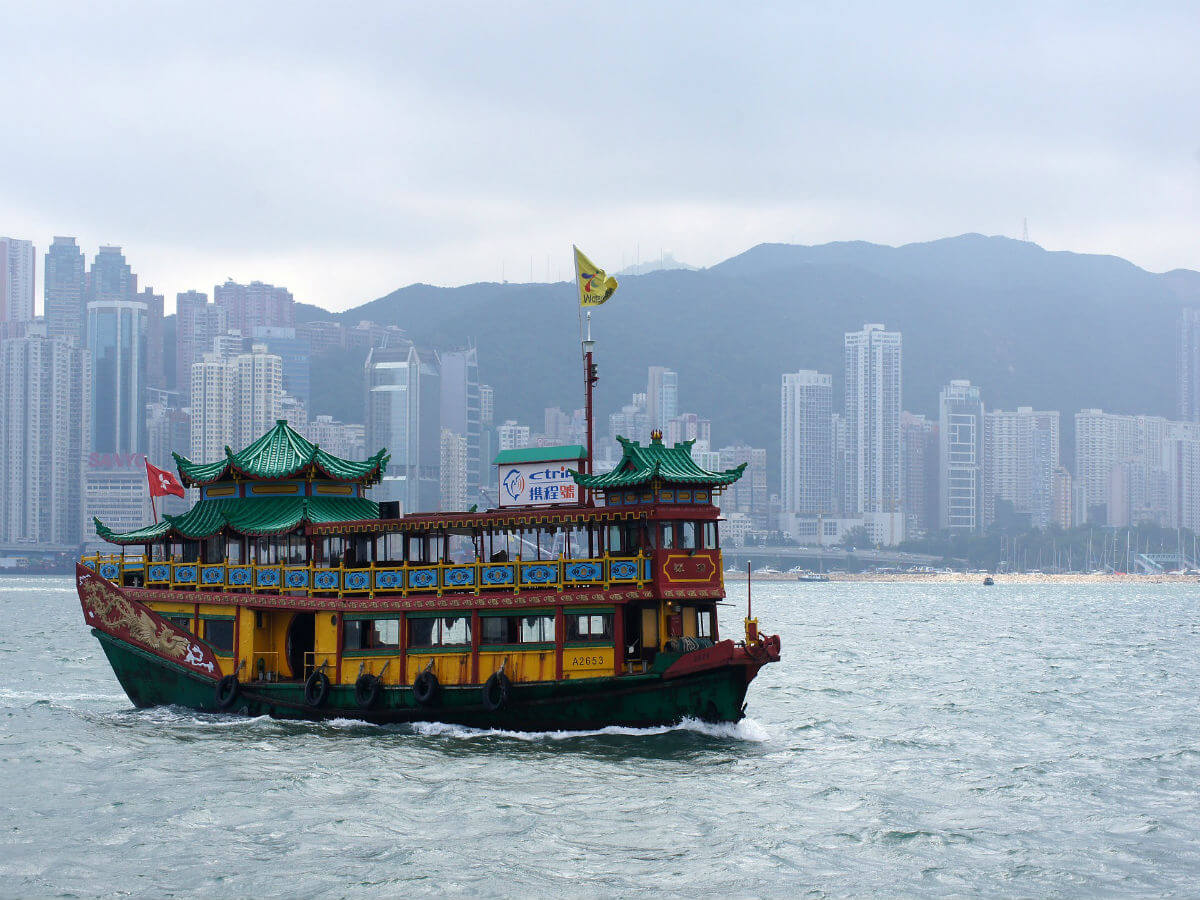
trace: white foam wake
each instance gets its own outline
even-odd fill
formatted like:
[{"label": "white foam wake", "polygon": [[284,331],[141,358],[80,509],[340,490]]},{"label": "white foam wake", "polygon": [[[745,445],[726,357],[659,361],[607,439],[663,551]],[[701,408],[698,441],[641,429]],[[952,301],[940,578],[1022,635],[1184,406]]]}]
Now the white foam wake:
[{"label": "white foam wake", "polygon": [[770,737],[769,732],[755,720],[747,718],[737,723],[708,723],[700,720],[688,718],[675,725],[640,728],[612,726],[594,730],[562,730],[533,732],[496,729],[482,729],[436,722],[425,722],[413,723],[412,727],[415,732],[427,736],[443,736],[461,739],[501,737],[525,741],[557,741],[586,737],[610,735],[629,736],[652,736],[675,732],[693,732],[717,738],[758,743],[768,741]]}]

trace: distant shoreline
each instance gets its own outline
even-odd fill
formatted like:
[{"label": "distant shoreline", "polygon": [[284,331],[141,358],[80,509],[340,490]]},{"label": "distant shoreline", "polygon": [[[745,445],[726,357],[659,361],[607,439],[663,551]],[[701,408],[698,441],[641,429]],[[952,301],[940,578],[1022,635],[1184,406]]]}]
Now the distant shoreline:
[{"label": "distant shoreline", "polygon": [[[1109,583],[1132,584],[1200,584],[1200,576],[1172,574],[1147,575],[1135,574],[1096,574],[1074,573],[1053,574],[1037,573],[1006,573],[992,575],[996,586],[1007,584],[1105,584]],[[862,573],[828,572],[829,582],[901,582],[955,584],[981,584],[987,573]],[[793,582],[809,584],[818,582],[797,582],[797,576],[786,574],[755,574],[752,579],[756,582]],[[746,581],[744,573],[726,573],[725,578],[726,583]]]}]

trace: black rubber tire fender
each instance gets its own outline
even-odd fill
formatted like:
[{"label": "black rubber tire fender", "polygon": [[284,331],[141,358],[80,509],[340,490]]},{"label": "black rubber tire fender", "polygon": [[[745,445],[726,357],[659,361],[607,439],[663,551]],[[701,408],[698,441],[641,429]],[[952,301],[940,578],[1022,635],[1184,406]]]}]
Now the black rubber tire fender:
[{"label": "black rubber tire fender", "polygon": [[364,710],[373,708],[379,702],[382,692],[382,681],[376,676],[365,672],[357,680],[355,686],[355,698],[358,706]]},{"label": "black rubber tire fender", "polygon": [[426,707],[431,706],[436,703],[440,689],[440,684],[436,676],[430,671],[422,671],[415,679],[412,686],[413,697],[419,706]]},{"label": "black rubber tire fender", "polygon": [[218,682],[215,691],[215,697],[218,708],[225,710],[233,706],[239,696],[240,685],[236,673],[223,676]]},{"label": "black rubber tire fender", "polygon": [[304,685],[304,695],[306,703],[311,707],[318,708],[324,705],[328,699],[330,691],[330,681],[323,671],[317,670],[310,674]]},{"label": "black rubber tire fender", "polygon": [[496,672],[491,675],[484,684],[481,691],[482,703],[487,710],[493,712],[504,708],[508,705],[511,694],[511,680],[502,672]]}]

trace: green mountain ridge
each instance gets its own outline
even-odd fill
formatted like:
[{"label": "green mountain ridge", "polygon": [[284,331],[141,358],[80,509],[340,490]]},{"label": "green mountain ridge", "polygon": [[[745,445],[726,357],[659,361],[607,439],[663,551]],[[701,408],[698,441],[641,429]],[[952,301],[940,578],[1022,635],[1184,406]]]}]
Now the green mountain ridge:
[{"label": "green mountain ridge", "polygon": [[[1095,406],[1117,412],[1173,415],[1177,320],[1181,306],[1200,303],[1200,273],[1189,270],[1152,274],[1118,257],[1047,251],[1029,242],[970,234],[898,247],[843,241],[817,246],[761,244],[706,270],[663,270],[624,278],[616,295],[592,316],[600,374],[597,395],[600,434],[607,432],[606,417],[645,386],[647,366],[664,365],[679,372],[679,408],[711,418],[717,447],[739,440],[767,448],[774,481],[778,447],[780,374],[812,368],[834,375],[835,409],[840,406],[843,334],[877,321],[904,334],[904,405],[913,412],[935,415],[939,388],[954,377],[980,384],[988,408],[1034,407],[1061,410],[1068,446],[1076,410]],[[497,418],[514,418],[539,428],[545,406],[573,408],[583,405],[578,316],[571,284],[477,284],[451,288],[414,284],[337,315],[349,323],[364,319],[402,326],[418,344],[446,348],[477,344],[482,379],[495,387]]]}]

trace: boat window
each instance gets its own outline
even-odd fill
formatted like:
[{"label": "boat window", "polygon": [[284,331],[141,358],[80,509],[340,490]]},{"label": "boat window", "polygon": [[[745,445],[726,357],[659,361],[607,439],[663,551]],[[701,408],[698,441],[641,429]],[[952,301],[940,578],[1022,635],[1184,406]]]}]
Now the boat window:
[{"label": "boat window", "polygon": [[606,547],[608,554],[618,554],[622,552],[624,548],[622,541],[622,531],[619,525],[610,525],[605,529]]},{"label": "boat window", "polygon": [[409,647],[427,647],[470,644],[471,640],[470,618],[463,616],[433,618],[417,617],[409,619]]},{"label": "boat window", "polygon": [[522,643],[536,643],[553,642],[555,638],[555,620],[553,615],[541,615],[539,616],[527,616],[521,617],[521,624],[520,639]]},{"label": "boat window", "polygon": [[238,537],[231,537],[227,540],[225,552],[228,564],[240,564],[242,560],[242,539]]},{"label": "boat window", "polygon": [[519,642],[519,617],[497,616],[487,616],[481,618],[481,644],[510,644]]},{"label": "boat window", "polygon": [[234,621],[230,619],[203,619],[204,640],[219,653],[232,653],[234,642]]},{"label": "boat window", "polygon": [[566,619],[566,641],[588,641],[611,640],[613,636],[613,614],[567,614]]},{"label": "boat window", "polygon": [[190,616],[182,615],[169,615],[164,617],[176,626],[190,633],[192,625],[192,620]]},{"label": "boat window", "polygon": [[717,537],[717,522],[708,521],[703,523],[703,547],[710,549],[718,549],[719,545]]},{"label": "boat window", "polygon": [[704,609],[697,609],[696,613],[697,629],[697,637],[702,638],[712,638],[712,623],[713,611]]},{"label": "boat window", "polygon": [[686,550],[692,550],[697,549],[697,534],[696,523],[691,521],[685,521],[680,523],[680,548]]},{"label": "boat window", "polygon": [[662,522],[659,527],[660,540],[659,544],[662,549],[672,549],[675,545],[675,530],[673,522]]},{"label": "boat window", "polygon": [[399,622],[396,618],[370,620],[346,620],[344,625],[343,650],[353,650],[399,649]]}]

